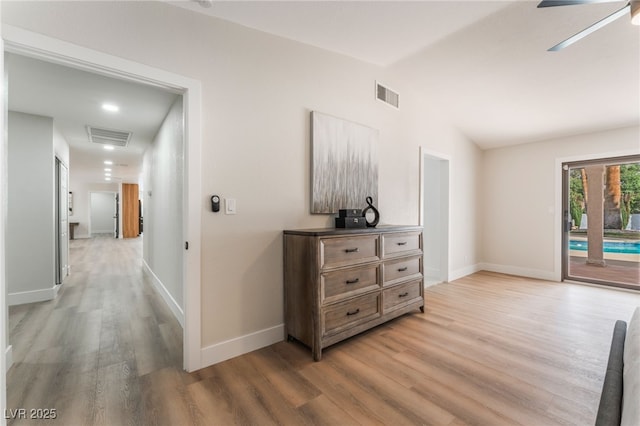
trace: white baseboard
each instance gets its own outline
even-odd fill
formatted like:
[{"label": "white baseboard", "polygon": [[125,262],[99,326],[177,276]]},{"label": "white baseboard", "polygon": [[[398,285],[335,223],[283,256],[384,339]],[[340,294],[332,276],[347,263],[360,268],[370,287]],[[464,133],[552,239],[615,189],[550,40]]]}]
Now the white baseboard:
[{"label": "white baseboard", "polygon": [[435,276],[440,275],[440,269],[438,268],[434,268],[423,265],[423,275],[426,276]]},{"label": "white baseboard", "polygon": [[453,271],[449,274],[448,281],[450,282],[482,270],[479,263],[478,264],[470,265]]},{"label": "white baseboard", "polygon": [[276,326],[265,329],[206,347],[201,349],[202,368],[219,363],[226,360],[270,345],[284,340],[284,323]]},{"label": "white baseboard", "polygon": [[5,359],[6,367],[5,371],[7,371],[7,373],[13,364],[12,353],[12,345],[10,345],[6,348]]},{"label": "white baseboard", "polygon": [[160,280],[151,269],[143,258],[143,263],[145,270],[149,275],[151,279],[153,285],[168,306],[171,311],[180,324],[184,330],[184,311],[178,304]]},{"label": "white baseboard", "polygon": [[481,270],[518,276],[551,281],[558,281],[554,272],[529,268],[524,268],[515,266],[486,263],[480,263]]},{"label": "white baseboard", "polygon": [[8,293],[7,298],[8,306],[20,305],[22,304],[40,302],[44,301],[53,300],[56,296],[61,285],[55,285],[51,288],[31,291],[12,293]]}]

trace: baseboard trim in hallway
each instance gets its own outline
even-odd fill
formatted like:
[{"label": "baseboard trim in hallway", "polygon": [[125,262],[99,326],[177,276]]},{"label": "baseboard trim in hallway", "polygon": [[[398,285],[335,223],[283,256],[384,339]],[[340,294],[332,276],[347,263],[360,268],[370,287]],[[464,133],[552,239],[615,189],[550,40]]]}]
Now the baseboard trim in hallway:
[{"label": "baseboard trim in hallway", "polygon": [[54,285],[52,288],[30,291],[11,293],[7,295],[8,306],[12,306],[30,303],[42,302],[52,300],[57,296],[58,291],[61,286],[59,285]]},{"label": "baseboard trim in hallway", "polygon": [[158,292],[166,303],[173,314],[183,329],[184,329],[184,311],[178,304],[173,297],[168,291],[162,282],[152,270],[143,258],[143,264],[145,273],[147,273],[151,279],[153,286]]}]

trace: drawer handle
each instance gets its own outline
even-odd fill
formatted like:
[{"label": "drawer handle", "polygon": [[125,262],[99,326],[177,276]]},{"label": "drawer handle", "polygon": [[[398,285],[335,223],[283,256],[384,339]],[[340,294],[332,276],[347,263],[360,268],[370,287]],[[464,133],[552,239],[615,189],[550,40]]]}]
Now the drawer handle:
[{"label": "drawer handle", "polygon": [[403,242],[398,242],[397,245],[402,246],[406,245],[408,243],[405,241]]},{"label": "drawer handle", "polygon": [[352,280],[346,280],[346,284],[354,284],[359,282],[359,278],[356,278]]},{"label": "drawer handle", "polygon": [[399,272],[403,272],[407,270],[409,268],[405,266],[406,267],[398,268],[397,272],[398,271]]},{"label": "drawer handle", "polygon": [[403,293],[398,295],[399,298],[403,298],[407,296],[408,296],[409,293],[407,292]]},{"label": "drawer handle", "polygon": [[346,249],[345,250],[346,253],[352,253],[359,252],[359,248],[357,246],[356,248]]},{"label": "drawer handle", "polygon": [[354,311],[348,311],[346,315],[349,316],[355,315],[359,313],[360,311],[360,309],[358,308]]}]

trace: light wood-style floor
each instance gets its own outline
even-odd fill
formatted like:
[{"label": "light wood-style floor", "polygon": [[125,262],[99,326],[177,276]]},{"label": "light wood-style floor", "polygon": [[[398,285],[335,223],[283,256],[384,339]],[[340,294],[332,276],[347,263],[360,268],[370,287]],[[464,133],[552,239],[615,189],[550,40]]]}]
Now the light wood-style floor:
[{"label": "light wood-style floor", "polygon": [[612,289],[545,282],[490,273],[478,273],[451,283],[426,289],[426,312],[408,315],[324,350],[322,362],[312,362],[310,351],[298,343],[282,342],[190,374],[181,371],[181,329],[143,275],[140,260],[140,240],[97,239],[72,241],[72,275],[55,301],[10,308],[10,337],[16,362],[8,376],[8,408],[56,408],[56,420],[9,420],[9,424],[110,425],[305,425],[405,425],[414,424],[453,425],[591,425],[594,421],[615,319],[629,319],[635,306],[640,305],[640,294]]}]

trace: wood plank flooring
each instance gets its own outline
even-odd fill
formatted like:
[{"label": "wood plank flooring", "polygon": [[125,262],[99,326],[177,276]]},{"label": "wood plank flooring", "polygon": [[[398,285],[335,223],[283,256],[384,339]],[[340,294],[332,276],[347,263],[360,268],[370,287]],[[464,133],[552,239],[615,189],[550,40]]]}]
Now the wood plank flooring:
[{"label": "wood plank flooring", "polygon": [[597,280],[611,283],[622,287],[640,290],[640,263],[627,261],[613,260],[606,260],[606,267],[587,264],[585,257],[575,257],[571,256],[569,266],[569,276],[577,279],[592,280]]},{"label": "wood plank flooring", "polygon": [[629,319],[635,306],[640,305],[640,293],[570,284],[553,283],[484,272],[426,289],[426,311],[405,316],[324,350],[322,362],[313,362],[310,351],[298,343],[282,342],[190,374],[182,371],[182,330],[143,274],[140,259],[141,240],[96,239],[71,241],[72,274],[55,301],[10,307],[10,341],[14,349],[15,364],[8,374],[8,409],[55,408],[56,420],[9,419],[8,424],[111,425],[425,425],[593,425],[615,319]]}]

